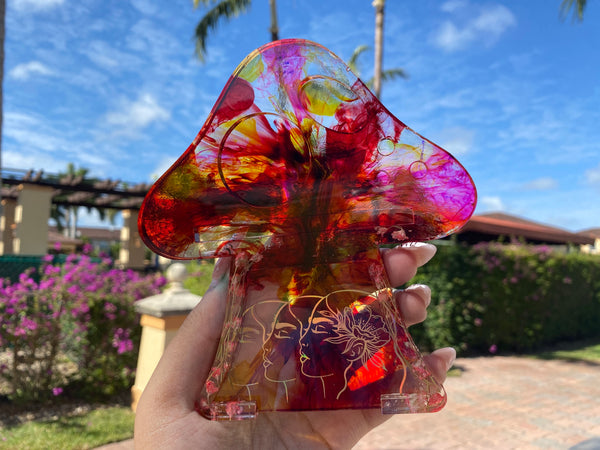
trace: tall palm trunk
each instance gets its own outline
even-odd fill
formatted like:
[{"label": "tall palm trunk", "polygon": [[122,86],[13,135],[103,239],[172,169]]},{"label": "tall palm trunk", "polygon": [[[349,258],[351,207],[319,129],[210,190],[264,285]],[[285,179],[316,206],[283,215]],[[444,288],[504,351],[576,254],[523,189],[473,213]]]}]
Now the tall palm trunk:
[{"label": "tall palm trunk", "polygon": [[374,94],[379,98],[381,94],[381,83],[383,59],[383,34],[384,12],[385,0],[374,0],[373,5],[375,9],[375,36],[374,51],[375,55],[373,84]]},{"label": "tall palm trunk", "polygon": [[[6,4],[5,0],[0,0],[0,172],[2,167],[1,151],[2,147],[2,141],[3,107],[3,86],[4,64],[4,53],[5,31],[5,20]],[[2,213],[2,207],[0,202],[0,213]],[[1,193],[0,195],[0,201],[1,199]]]},{"label": "tall palm trunk", "polygon": [[270,30],[271,34],[271,40],[274,41],[279,40],[279,35],[277,15],[277,11],[276,0],[269,0],[270,8],[271,22],[271,26]]}]

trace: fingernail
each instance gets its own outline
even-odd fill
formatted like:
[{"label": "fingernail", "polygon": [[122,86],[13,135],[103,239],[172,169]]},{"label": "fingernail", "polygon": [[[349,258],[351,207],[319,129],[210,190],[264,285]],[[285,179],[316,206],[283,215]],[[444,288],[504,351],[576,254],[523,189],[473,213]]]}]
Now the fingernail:
[{"label": "fingernail", "polygon": [[410,252],[415,258],[417,263],[417,268],[422,266],[432,259],[438,249],[432,244],[421,242],[415,242],[413,243],[401,244],[401,248],[405,250]]},{"label": "fingernail", "polygon": [[424,303],[426,308],[428,307],[431,301],[431,291],[428,285],[421,284],[415,284],[407,287],[404,291],[412,293],[418,295],[422,299]]},{"label": "fingernail", "polygon": [[451,347],[448,347],[440,349],[435,352],[442,355],[447,362],[446,372],[447,371],[453,366],[453,365],[456,359],[457,354],[455,349]]},{"label": "fingernail", "polygon": [[230,262],[231,258],[227,257],[222,257],[217,259],[214,265],[213,271],[210,284],[207,289],[207,292],[213,289],[221,283],[227,276],[227,275],[231,261]]}]

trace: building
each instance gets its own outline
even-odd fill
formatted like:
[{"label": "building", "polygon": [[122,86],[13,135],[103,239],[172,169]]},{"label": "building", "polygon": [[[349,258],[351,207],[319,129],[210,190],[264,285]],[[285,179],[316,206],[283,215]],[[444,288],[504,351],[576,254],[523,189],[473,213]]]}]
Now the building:
[{"label": "building", "polygon": [[488,214],[474,215],[457,234],[457,240],[473,244],[479,242],[494,241],[504,238],[508,240],[517,240],[536,245],[547,245],[567,247],[572,246],[594,246],[596,240],[588,234],[582,233],[574,233],[560,228],[538,223],[527,219],[503,213],[490,213]]}]

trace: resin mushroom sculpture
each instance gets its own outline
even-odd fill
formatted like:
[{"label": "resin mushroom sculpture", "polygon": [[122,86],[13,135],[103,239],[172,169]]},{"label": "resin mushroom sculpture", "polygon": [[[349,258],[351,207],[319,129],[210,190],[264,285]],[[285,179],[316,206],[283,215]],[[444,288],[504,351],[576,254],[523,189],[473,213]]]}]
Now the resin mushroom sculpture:
[{"label": "resin mushroom sculpture", "polygon": [[171,259],[232,257],[225,320],[215,361],[198,402],[198,411],[210,420],[250,419],[261,411],[287,411],[380,408],[383,413],[428,412],[440,410],[447,400],[443,387],[433,378],[406,329],[380,257],[379,247],[442,238],[459,229],[472,215],[476,202],[476,189],[467,171],[447,152],[416,133],[392,115],[338,57],[320,45],[304,40],[292,39],[269,43],[250,54],[233,73],[199,134],[179,160],[155,183],[144,201],[139,217],[139,231],[148,248]]}]

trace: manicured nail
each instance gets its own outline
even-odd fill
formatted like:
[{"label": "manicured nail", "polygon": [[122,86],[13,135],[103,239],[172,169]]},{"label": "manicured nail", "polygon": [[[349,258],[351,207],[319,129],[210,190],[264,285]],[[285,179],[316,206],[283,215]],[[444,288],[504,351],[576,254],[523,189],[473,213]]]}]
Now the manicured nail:
[{"label": "manicured nail", "polygon": [[415,294],[422,299],[424,303],[426,308],[428,307],[431,301],[431,291],[428,285],[421,284],[415,284],[407,287],[404,291],[409,292]]},{"label": "manicured nail", "polygon": [[214,265],[211,282],[207,289],[207,292],[213,289],[220,284],[224,284],[222,282],[227,276],[231,262],[231,258],[227,257],[222,257],[217,259]]},{"label": "manicured nail", "polygon": [[417,268],[422,266],[432,259],[438,249],[432,244],[421,242],[416,242],[414,243],[402,244],[400,247],[405,250],[409,251],[415,258],[417,263]]},{"label": "manicured nail", "polygon": [[446,371],[448,371],[453,365],[456,359],[456,351],[454,348],[450,347],[439,349],[435,352],[445,360],[447,364]]}]

